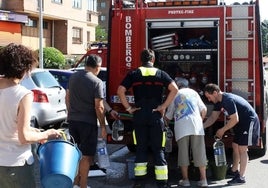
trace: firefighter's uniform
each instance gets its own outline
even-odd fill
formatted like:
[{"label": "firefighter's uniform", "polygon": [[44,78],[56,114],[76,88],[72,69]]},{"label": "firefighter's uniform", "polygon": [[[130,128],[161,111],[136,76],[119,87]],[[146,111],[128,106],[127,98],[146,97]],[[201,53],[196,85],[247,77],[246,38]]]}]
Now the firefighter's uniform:
[{"label": "firefighter's uniform", "polygon": [[162,116],[159,111],[153,112],[153,109],[162,104],[163,98],[164,88],[167,88],[172,81],[172,79],[164,72],[154,67],[150,64],[146,64],[131,72],[126,77],[121,84],[128,90],[131,86],[134,94],[135,102],[135,107],[140,107],[141,109],[134,112],[133,123],[134,127],[133,136],[134,142],[136,145],[136,154],[135,167],[134,172],[137,179],[143,178],[147,174],[148,152],[148,145],[152,150],[154,159],[155,171],[155,176],[157,181],[162,182],[167,182],[168,178],[168,172],[167,163],[164,156],[165,135],[163,129],[164,131],[164,122]]}]

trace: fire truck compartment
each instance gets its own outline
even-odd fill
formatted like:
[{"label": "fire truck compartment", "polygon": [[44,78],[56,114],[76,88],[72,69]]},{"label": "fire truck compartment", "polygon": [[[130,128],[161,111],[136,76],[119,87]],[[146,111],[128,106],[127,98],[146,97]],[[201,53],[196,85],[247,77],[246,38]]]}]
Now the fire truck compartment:
[{"label": "fire truck compartment", "polygon": [[203,95],[203,87],[209,82],[218,83],[218,21],[216,20],[179,20],[175,21],[161,20],[151,20],[147,22],[148,47],[154,50],[156,54],[156,61],[155,65],[168,73],[173,79],[176,77],[183,77],[189,80],[190,88],[195,89],[209,106],[210,104]]}]

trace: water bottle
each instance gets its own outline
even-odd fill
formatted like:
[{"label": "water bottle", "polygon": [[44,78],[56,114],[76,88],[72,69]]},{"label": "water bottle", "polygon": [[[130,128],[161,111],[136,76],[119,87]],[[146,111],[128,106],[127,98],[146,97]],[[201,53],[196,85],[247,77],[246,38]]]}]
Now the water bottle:
[{"label": "water bottle", "polygon": [[114,121],[112,125],[112,139],[115,141],[119,141],[123,140],[124,136],[124,125],[122,121],[118,119]]},{"label": "water bottle", "polygon": [[167,153],[171,153],[172,152],[172,148],[173,134],[172,130],[168,127],[166,129],[166,137],[165,152]]},{"label": "water bottle", "polygon": [[214,142],[213,146],[215,161],[216,166],[223,166],[227,164],[226,159],[225,148],[224,144],[219,138],[215,138],[215,142]]},{"label": "water bottle", "polygon": [[109,157],[107,150],[106,143],[104,139],[100,138],[98,138],[97,147],[97,156],[98,166],[101,168],[106,168],[110,166],[110,162]]}]

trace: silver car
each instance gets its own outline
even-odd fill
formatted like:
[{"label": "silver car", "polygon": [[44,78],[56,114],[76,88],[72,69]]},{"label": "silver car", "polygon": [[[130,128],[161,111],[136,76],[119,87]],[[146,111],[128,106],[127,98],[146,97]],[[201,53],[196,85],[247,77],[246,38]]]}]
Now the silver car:
[{"label": "silver car", "polygon": [[21,85],[25,86],[25,87],[33,92],[34,97],[32,109],[32,116],[31,125],[37,128],[47,128],[52,125],[59,125],[66,120],[67,115],[67,111],[65,101],[66,90],[62,87],[48,70],[40,69],[34,69],[30,75],[25,76],[25,78],[21,81]]}]

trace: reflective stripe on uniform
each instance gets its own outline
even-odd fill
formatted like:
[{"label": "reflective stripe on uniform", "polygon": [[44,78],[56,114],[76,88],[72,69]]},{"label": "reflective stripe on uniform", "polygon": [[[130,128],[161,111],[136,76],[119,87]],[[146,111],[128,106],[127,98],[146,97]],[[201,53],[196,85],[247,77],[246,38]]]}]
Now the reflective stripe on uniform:
[{"label": "reflective stripe on uniform", "polygon": [[158,69],[153,67],[148,67],[150,68],[146,67],[139,67],[140,71],[141,69],[142,76],[155,76]]},{"label": "reflective stripe on uniform", "polygon": [[167,165],[163,166],[155,166],[155,174],[156,180],[168,180],[168,170]]},{"label": "reflective stripe on uniform", "polygon": [[135,167],[134,170],[135,176],[143,176],[147,174],[147,163],[135,163]]},{"label": "reflective stripe on uniform", "polygon": [[135,130],[133,130],[132,133],[133,141],[134,145],[137,145],[136,134],[135,135]]},{"label": "reflective stripe on uniform", "polygon": [[163,131],[162,140],[162,147],[165,147],[166,141],[166,132]]}]

